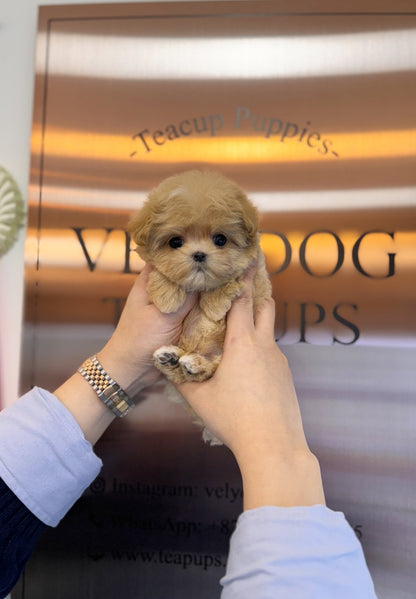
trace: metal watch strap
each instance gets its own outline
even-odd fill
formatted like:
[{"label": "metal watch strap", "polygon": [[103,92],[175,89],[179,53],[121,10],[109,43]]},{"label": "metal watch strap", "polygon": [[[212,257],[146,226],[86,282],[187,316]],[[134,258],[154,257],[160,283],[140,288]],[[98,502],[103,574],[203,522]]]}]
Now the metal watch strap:
[{"label": "metal watch strap", "polygon": [[110,410],[118,417],[124,417],[129,411],[135,407],[134,403],[116,381],[113,380],[104,369],[95,355],[85,360],[78,370],[78,371],[93,388],[97,395]]}]

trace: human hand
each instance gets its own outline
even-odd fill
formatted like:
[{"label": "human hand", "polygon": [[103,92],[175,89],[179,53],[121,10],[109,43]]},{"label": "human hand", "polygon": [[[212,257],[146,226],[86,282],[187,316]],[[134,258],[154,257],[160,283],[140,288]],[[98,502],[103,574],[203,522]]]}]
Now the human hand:
[{"label": "human hand", "polygon": [[309,449],[305,438],[299,406],[290,370],[286,359],[275,343],[274,335],[275,305],[272,299],[266,300],[253,317],[252,284],[254,273],[253,268],[246,278],[242,295],[234,301],[227,317],[227,326],[222,358],[217,370],[212,378],[202,383],[186,383],[177,387],[210,431],[230,448],[235,456],[242,472],[246,508],[271,503],[277,505],[294,505],[324,502],[319,469],[319,464]]},{"label": "human hand", "polygon": [[154,368],[152,357],[154,351],[160,346],[174,344],[180,336],[183,320],[194,304],[196,300],[195,294],[189,294],[184,303],[176,312],[166,314],[157,309],[149,300],[147,289],[151,266],[146,264],[131,289],[117,326],[112,336],[104,348],[99,352],[98,357],[103,366],[120,385],[132,395],[156,381],[162,375]]},{"label": "human hand", "polygon": [[[170,314],[163,314],[149,301],[147,290],[147,281],[152,268],[146,265],[132,287],[118,324],[111,338],[97,356],[102,366],[109,374],[128,394],[133,401],[140,391],[157,380],[160,374],[153,366],[152,355],[155,350],[162,345],[175,343],[180,335],[183,320],[196,301],[196,297],[189,295],[180,309]],[[98,398],[95,392],[79,373],[75,373],[53,393],[72,414],[89,442],[93,444],[97,441],[115,417],[113,412]]]}]

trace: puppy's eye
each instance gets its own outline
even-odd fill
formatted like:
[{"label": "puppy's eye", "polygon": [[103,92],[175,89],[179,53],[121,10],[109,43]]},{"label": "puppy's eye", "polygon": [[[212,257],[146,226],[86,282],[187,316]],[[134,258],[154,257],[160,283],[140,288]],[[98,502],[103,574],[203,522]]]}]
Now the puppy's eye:
[{"label": "puppy's eye", "polygon": [[227,240],[226,236],[222,234],[214,234],[212,238],[213,243],[217,246],[220,247],[224,246],[226,244]]},{"label": "puppy's eye", "polygon": [[170,239],[168,243],[169,243],[169,246],[173,249],[177,249],[181,247],[184,243],[184,241],[182,237],[177,236]]}]

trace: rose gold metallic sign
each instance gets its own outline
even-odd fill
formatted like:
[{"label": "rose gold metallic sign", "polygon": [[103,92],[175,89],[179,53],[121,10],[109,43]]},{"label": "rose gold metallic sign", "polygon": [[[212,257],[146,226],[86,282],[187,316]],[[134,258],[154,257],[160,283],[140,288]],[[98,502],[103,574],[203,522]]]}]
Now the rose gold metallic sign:
[{"label": "rose gold metallic sign", "polygon": [[[236,180],[260,209],[263,246],[277,304],[277,337],[292,365],[310,444],[321,460],[329,505],[344,511],[363,543],[380,599],[413,598],[416,592],[413,569],[416,557],[415,514],[416,176],[416,13],[388,2],[380,3],[375,13],[371,3],[311,3],[217,2],[41,7],[37,42],[29,226],[27,239],[25,352],[23,386],[37,384],[52,389],[108,338],[141,263],[125,228],[130,214],[140,206],[149,190],[167,175],[192,168],[215,169]],[[75,584],[96,584],[98,597],[114,590],[139,597],[212,597],[218,594],[217,582],[223,572],[229,535],[241,507],[241,481],[228,450],[205,448],[180,408],[168,404],[159,385],[126,423],[115,425],[100,445],[106,468],[68,521],[51,537],[52,557],[45,542],[29,564],[24,597],[41,598],[51,576],[50,559],[56,560],[69,582],[66,592],[56,580],[55,597],[83,597]],[[67,566],[64,547],[73,554],[74,562]]]}]

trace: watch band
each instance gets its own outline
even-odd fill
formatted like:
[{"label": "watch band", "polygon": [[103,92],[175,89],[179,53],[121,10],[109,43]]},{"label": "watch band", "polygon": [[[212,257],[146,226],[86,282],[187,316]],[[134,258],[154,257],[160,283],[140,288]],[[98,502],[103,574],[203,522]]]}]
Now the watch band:
[{"label": "watch band", "polygon": [[136,406],[135,404],[117,382],[112,379],[104,369],[95,355],[85,360],[78,370],[78,371],[92,387],[102,402],[118,417],[123,417]]}]

